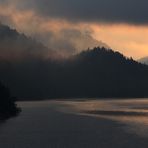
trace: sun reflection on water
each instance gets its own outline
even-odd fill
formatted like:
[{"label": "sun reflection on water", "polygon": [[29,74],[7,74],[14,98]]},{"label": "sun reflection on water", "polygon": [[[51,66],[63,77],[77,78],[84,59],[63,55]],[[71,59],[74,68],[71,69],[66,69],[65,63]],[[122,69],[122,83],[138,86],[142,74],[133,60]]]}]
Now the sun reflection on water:
[{"label": "sun reflection on water", "polygon": [[128,132],[133,132],[138,135],[141,136],[148,137],[148,100],[146,99],[132,99],[126,100],[128,99],[124,100],[97,100],[69,101],[63,103],[69,106],[70,106],[72,112],[74,113],[81,114],[94,117],[101,118],[105,118],[107,119],[116,121],[125,124],[124,130]]}]

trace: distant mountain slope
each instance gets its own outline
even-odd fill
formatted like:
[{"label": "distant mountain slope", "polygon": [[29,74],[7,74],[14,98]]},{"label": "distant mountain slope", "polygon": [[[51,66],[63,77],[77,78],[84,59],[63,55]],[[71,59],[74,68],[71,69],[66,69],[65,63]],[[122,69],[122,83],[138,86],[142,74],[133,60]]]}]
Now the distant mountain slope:
[{"label": "distant mountain slope", "polygon": [[53,57],[55,53],[55,52],[50,49],[49,49],[40,43],[36,41],[31,38],[30,38],[23,34],[21,34],[15,30],[10,28],[11,27],[5,26],[7,25],[0,24],[0,60],[17,60],[29,58],[46,58]]},{"label": "distant mountain slope", "polygon": [[148,65],[148,57],[145,57],[138,60],[138,61],[144,64]]},{"label": "distant mountain slope", "polygon": [[47,48],[40,43],[4,25],[0,24],[0,78],[4,84],[10,87],[13,95],[23,99],[59,98],[80,97],[144,97],[148,97],[148,66],[141,64],[137,62],[132,59],[127,58],[121,54],[110,49],[106,49],[102,47],[87,50],[77,54],[65,59],[57,57],[62,57],[52,50]]},{"label": "distant mountain slope", "polygon": [[118,52],[114,52],[114,51],[103,48],[95,48],[90,50],[82,52],[68,59],[60,61],[44,61],[32,60],[26,61],[19,63],[4,63],[0,65],[0,76],[6,84],[8,84],[12,90],[13,94],[21,98],[41,99],[42,98],[56,98],[83,97],[132,97],[148,97],[148,76],[148,66],[140,64],[132,59],[128,59]]},{"label": "distant mountain slope", "polygon": [[[55,58],[61,58],[69,56],[82,50],[88,49],[88,47],[93,47],[97,46],[102,47],[109,48],[109,46],[101,41],[98,41],[94,39],[89,35],[85,35],[81,34],[83,33],[71,31],[73,32],[60,32],[62,33],[57,36],[59,37],[53,37],[52,40],[50,36],[51,41],[48,41],[48,48],[41,43],[29,37],[24,34],[18,32],[18,31],[0,23],[0,59],[3,60],[7,60],[11,61],[16,60],[20,60],[34,58],[42,59]],[[39,37],[33,37],[36,38],[41,38]],[[48,39],[43,39],[46,40]]]}]

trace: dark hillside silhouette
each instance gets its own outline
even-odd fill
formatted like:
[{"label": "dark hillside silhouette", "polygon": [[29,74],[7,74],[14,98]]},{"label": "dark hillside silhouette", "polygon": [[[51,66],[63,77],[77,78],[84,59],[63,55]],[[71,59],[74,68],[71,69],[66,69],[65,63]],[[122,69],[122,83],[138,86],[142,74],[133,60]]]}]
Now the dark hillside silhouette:
[{"label": "dark hillside silhouette", "polygon": [[58,77],[58,81],[55,80],[54,84],[56,84],[56,90],[60,91],[56,94],[61,94],[57,97],[63,96],[68,97],[72,96],[79,97],[144,97],[148,95],[147,90],[148,79],[147,77],[148,71],[148,67],[138,63],[132,59],[128,59],[118,52],[114,52],[114,51],[103,48],[95,48],[92,50],[85,51],[73,57],[72,60],[66,61],[62,67],[57,73],[61,73],[56,77]]},{"label": "dark hillside silhouette", "polygon": [[100,48],[93,48],[95,49],[88,50],[64,60],[55,61],[51,60],[47,60],[31,59],[26,61],[20,62],[1,62],[0,67],[0,75],[4,82],[9,85],[12,90],[13,94],[23,99],[27,98],[30,99],[52,98],[77,97],[126,97],[148,97],[148,66],[140,64],[132,59],[127,58],[121,54],[110,49]]},{"label": "dark hillside silhouette", "polygon": [[6,87],[1,83],[0,84],[0,120],[5,119],[9,117],[17,115],[20,110],[21,109],[18,109],[15,103],[15,98],[13,97],[11,97],[9,89]]},{"label": "dark hillside silhouette", "polygon": [[5,25],[1,24],[0,25],[0,61],[20,61],[35,58],[44,59],[51,58],[57,56],[58,56],[56,52],[44,46],[44,45],[29,37],[28,37],[24,34],[17,32],[17,30],[11,28]]},{"label": "dark hillside silhouette", "polygon": [[53,50],[49,49],[40,43],[27,36],[16,31],[16,30],[4,25],[0,24],[0,77],[3,82],[9,87],[11,91],[13,96],[16,96],[20,99],[39,99],[73,97],[140,97],[148,97],[148,66],[141,64],[137,62],[132,59],[127,58],[123,55],[110,49],[100,48],[89,49],[80,53],[76,55],[70,56],[68,59],[63,57]]}]

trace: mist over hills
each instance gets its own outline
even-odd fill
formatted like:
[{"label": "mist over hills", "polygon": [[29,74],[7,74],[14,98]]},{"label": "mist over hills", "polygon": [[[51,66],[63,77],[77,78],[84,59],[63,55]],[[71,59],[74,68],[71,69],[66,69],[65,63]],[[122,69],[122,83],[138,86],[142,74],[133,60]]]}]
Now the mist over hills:
[{"label": "mist over hills", "polygon": [[148,65],[148,57],[145,57],[138,60],[141,64],[142,63]]},{"label": "mist over hills", "polygon": [[[109,46],[101,41],[98,41],[92,38],[88,32],[84,34],[77,30],[62,30],[56,34],[50,33],[44,35],[46,36],[37,35],[33,37],[39,40],[32,39],[34,38],[29,37],[22,33],[19,33],[18,31],[0,23],[0,59],[3,60],[13,61],[14,60],[22,60],[34,58],[39,59],[55,59],[64,58],[77,53],[81,51],[90,47],[96,47],[94,46],[110,48],[109,47]],[[44,46],[43,42],[44,43],[46,44]]]},{"label": "mist over hills", "polygon": [[40,41],[45,45],[50,48],[55,50],[60,54],[64,56],[68,56],[79,53],[80,52],[86,49],[96,47],[101,47],[110,48],[107,44],[101,41],[99,41],[93,38],[91,34],[91,31],[81,31],[77,29],[62,29],[60,30],[55,32],[53,31],[45,33],[39,34],[35,34],[34,37],[35,38]]},{"label": "mist over hills", "polygon": [[[98,98],[101,97],[105,98],[108,97],[148,97],[148,91],[147,93],[148,83],[148,66],[144,65],[126,57],[120,53],[103,47],[99,47],[83,51],[74,55],[69,56],[69,58],[63,59],[65,58],[54,59],[54,61],[52,57],[58,55],[56,52],[45,47],[41,44],[29,38],[24,35],[20,34],[15,30],[9,29],[11,28],[5,26],[1,26],[0,33],[1,42],[0,43],[0,53],[1,57],[0,66],[0,78],[2,82],[8,86],[11,90],[13,96],[17,96],[20,100],[23,99],[37,99],[58,98],[85,97],[89,98],[94,97]],[[22,60],[15,60],[19,58]]]},{"label": "mist over hills", "polygon": [[33,58],[43,59],[55,57],[55,54],[57,57],[57,53],[54,51],[50,49],[49,49],[39,42],[36,42],[38,41],[31,39],[33,38],[28,37],[24,34],[22,34],[18,32],[14,29],[12,29],[6,25],[0,24],[0,60],[8,61],[12,61],[15,60],[15,61],[19,60],[23,60]]},{"label": "mist over hills", "polygon": [[33,99],[53,98],[84,97],[144,97],[148,96],[147,90],[148,82],[147,76],[148,72],[148,67],[137,62],[131,59],[127,59],[121,54],[117,52],[103,48],[94,48],[94,49],[83,52],[68,59],[60,61],[31,60],[18,63],[1,63],[0,68],[0,76],[5,84],[6,84],[11,88],[13,95],[20,97],[18,98]]}]

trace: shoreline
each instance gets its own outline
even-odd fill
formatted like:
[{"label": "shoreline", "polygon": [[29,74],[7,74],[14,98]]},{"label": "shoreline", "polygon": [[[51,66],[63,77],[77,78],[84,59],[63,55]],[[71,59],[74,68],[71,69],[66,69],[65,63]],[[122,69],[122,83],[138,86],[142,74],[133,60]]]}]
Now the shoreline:
[{"label": "shoreline", "polygon": [[23,111],[20,115],[15,118],[12,118],[5,123],[0,127],[0,147],[5,148],[39,148],[43,147],[44,148],[100,148],[129,148],[133,147],[138,148],[148,148],[148,142],[147,144],[148,137],[142,137],[133,132],[130,132],[127,127],[127,125],[122,122],[104,118],[100,117],[91,116],[87,116],[82,114],[78,114],[77,112],[71,112],[71,106],[67,104],[65,105],[59,102],[55,101],[55,102],[46,101],[41,103],[39,102],[25,102],[27,103],[21,102],[21,106]]}]

